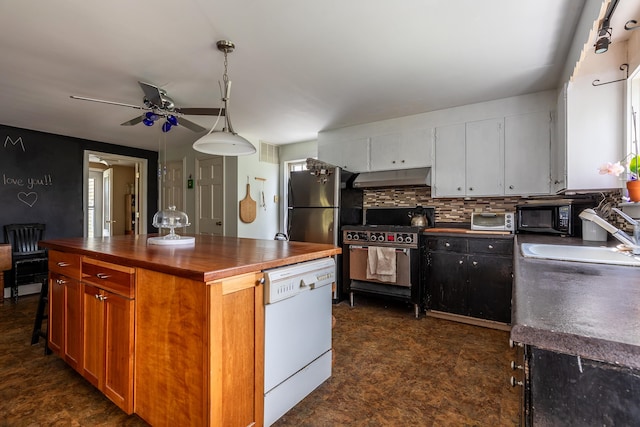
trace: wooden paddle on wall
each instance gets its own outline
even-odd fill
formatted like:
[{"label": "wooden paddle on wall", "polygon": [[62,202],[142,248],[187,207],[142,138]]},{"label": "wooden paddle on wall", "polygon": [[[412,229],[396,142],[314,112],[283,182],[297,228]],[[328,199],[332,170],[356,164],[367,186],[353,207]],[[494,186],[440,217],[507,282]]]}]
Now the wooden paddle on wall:
[{"label": "wooden paddle on wall", "polygon": [[247,183],[246,188],[246,195],[244,199],[239,202],[239,217],[241,221],[246,223],[250,223],[254,221],[256,217],[256,201],[251,198],[250,193],[250,185],[251,184]]}]

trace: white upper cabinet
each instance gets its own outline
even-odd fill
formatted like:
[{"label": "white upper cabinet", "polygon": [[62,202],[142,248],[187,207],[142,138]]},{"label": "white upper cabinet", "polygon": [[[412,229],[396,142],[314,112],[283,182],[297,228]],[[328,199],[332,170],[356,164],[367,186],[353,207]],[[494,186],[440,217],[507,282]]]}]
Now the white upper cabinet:
[{"label": "white upper cabinet", "polygon": [[465,139],[465,123],[446,126],[436,128],[435,133],[435,160],[432,172],[432,194],[435,196],[448,196],[457,197],[465,195],[466,178],[465,163],[466,156]]},{"label": "white upper cabinet", "polygon": [[537,112],[507,117],[505,119],[505,195],[519,195],[548,194],[550,190],[550,163],[551,121],[549,112]]},{"label": "white upper cabinet", "polygon": [[370,141],[371,147],[371,171],[403,169],[432,166],[432,138],[430,129],[418,129],[416,130],[404,130],[401,132],[372,136]]},{"label": "white upper cabinet", "polygon": [[370,144],[369,138],[337,139],[328,138],[323,140],[319,136],[318,147],[318,159],[335,166],[338,166],[351,172],[365,172],[370,170]]},{"label": "white upper cabinet", "polygon": [[504,157],[503,118],[471,122],[466,124],[466,191],[468,196],[487,196],[502,195],[504,186]]},{"label": "white upper cabinet", "polygon": [[432,194],[436,197],[464,197],[495,196],[503,194],[504,161],[503,118],[498,118],[440,127],[436,128],[435,135],[435,152]]}]

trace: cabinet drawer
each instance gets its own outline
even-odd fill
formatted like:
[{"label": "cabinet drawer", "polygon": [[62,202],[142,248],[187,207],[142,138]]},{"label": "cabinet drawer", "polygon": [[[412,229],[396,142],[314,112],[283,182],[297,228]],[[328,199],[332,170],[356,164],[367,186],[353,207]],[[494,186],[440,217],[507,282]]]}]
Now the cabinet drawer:
[{"label": "cabinet drawer", "polygon": [[112,292],[128,298],[133,298],[134,294],[135,268],[133,268],[105,262],[84,257],[82,261],[82,281]]},{"label": "cabinet drawer", "polygon": [[513,255],[513,239],[492,239],[478,238],[478,239],[469,239],[469,252],[473,254],[478,253],[489,253],[501,255]]},{"label": "cabinet drawer", "polygon": [[79,255],[50,250],[48,253],[48,268],[50,272],[58,273],[77,280],[80,280],[80,276],[81,256]]},{"label": "cabinet drawer", "polygon": [[428,249],[432,251],[445,251],[467,253],[467,238],[443,237],[438,238],[432,238],[428,239],[427,244]]}]

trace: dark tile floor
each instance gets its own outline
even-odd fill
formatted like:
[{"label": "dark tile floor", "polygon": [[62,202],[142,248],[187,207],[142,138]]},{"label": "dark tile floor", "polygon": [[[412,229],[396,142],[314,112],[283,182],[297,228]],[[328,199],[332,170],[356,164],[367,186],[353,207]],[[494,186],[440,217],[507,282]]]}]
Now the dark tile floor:
[{"label": "dark tile floor", "polygon": [[[518,424],[518,390],[507,385],[510,372],[508,365],[515,353],[508,346],[508,333],[431,318],[414,319],[410,307],[400,304],[358,297],[354,309],[344,302],[334,306],[334,314],[337,320],[334,332],[335,363],[332,377],[276,423],[276,427],[297,426],[513,426]],[[43,356],[43,344],[31,346],[30,339],[38,296],[22,297],[17,304],[7,301],[0,308],[0,426],[139,426],[147,424],[136,416],[127,416],[56,356]]]}]

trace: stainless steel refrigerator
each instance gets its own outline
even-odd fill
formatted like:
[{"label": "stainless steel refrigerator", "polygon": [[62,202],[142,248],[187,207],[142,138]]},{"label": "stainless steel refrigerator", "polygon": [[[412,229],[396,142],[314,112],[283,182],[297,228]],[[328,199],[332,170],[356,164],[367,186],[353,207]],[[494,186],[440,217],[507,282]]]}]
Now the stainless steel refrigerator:
[{"label": "stainless steel refrigerator", "polygon": [[[287,233],[290,241],[298,241],[331,244],[342,247],[342,239],[341,226],[346,225],[353,225],[362,224],[363,200],[362,190],[353,188],[352,184],[357,174],[352,173],[335,166],[335,168],[291,172],[289,183],[287,226]],[[343,280],[342,263],[342,255],[336,256],[338,282],[333,296],[335,301],[342,299],[342,284]]]}]

